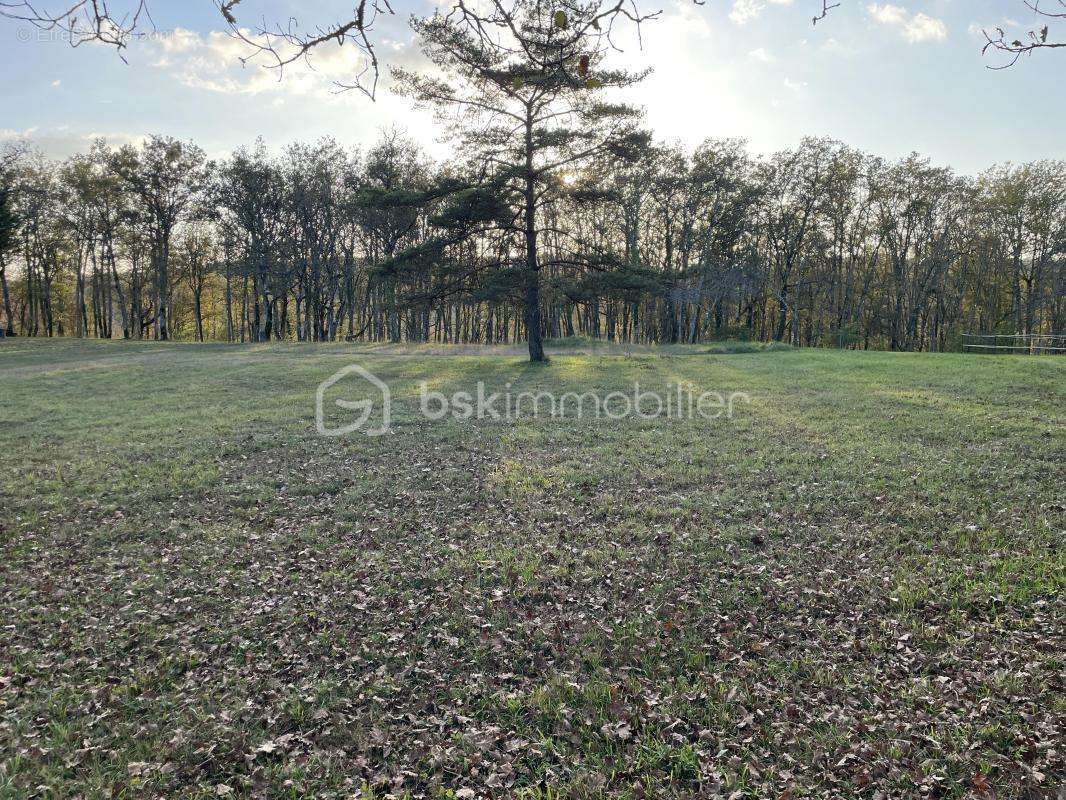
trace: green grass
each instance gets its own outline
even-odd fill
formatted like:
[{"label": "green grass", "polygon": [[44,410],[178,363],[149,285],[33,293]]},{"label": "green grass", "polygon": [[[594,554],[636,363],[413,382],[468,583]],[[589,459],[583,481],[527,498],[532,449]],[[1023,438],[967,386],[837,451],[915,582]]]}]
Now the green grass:
[{"label": "green grass", "polygon": [[[649,348],[564,342],[546,366],[523,363],[520,348],[179,344],[13,340],[0,344],[0,798],[417,797],[617,798],[705,797],[1053,797],[1065,780],[1063,736],[1066,361],[1060,359],[845,352],[708,346]],[[660,391],[678,381],[752,397],[731,419],[427,421],[416,411],[421,381],[442,392],[511,386],[513,391]],[[321,379],[355,361],[387,380],[394,394],[394,431],[388,436],[324,438],[314,434],[314,391]]]}]

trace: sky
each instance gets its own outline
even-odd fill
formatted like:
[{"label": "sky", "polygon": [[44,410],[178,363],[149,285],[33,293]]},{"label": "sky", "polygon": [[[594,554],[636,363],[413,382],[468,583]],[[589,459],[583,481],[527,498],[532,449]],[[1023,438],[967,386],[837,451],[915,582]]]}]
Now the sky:
[{"label": "sky", "polygon": [[[1007,70],[993,71],[995,56],[981,56],[982,28],[1003,27],[1011,36],[1032,27],[1033,15],[1020,0],[845,0],[815,27],[810,23],[822,0],[705,0],[702,6],[683,0],[637,0],[643,12],[662,8],[661,16],[642,25],[641,42],[630,36],[616,59],[634,68],[653,67],[652,75],[623,96],[646,109],[648,123],[658,138],[692,147],[708,137],[743,137],[760,155],[795,146],[805,136],[827,136],[890,159],[916,152],[973,175],[997,163],[1066,157],[1066,54],[1045,50]],[[125,64],[113,50],[96,44],[74,48],[13,20],[0,19],[0,69],[7,79],[0,84],[0,139],[26,138],[52,158],[83,151],[97,135],[119,145],[154,133],[195,140],[214,158],[262,137],[271,148],[330,135],[344,145],[369,146],[386,128],[403,128],[440,159],[450,152],[430,114],[388,91],[387,76],[375,102],[357,92],[337,92],[334,81],[349,78],[358,68],[358,54],[352,47],[330,48],[282,77],[260,66],[240,64],[247,47],[227,36],[211,0],[150,0],[157,33],[128,49]],[[396,16],[379,21],[374,31],[383,63],[419,68],[424,62],[405,22],[411,16],[433,13],[433,0],[393,0]],[[350,15],[350,1],[245,0],[238,9],[250,21],[296,18],[304,27]]]}]

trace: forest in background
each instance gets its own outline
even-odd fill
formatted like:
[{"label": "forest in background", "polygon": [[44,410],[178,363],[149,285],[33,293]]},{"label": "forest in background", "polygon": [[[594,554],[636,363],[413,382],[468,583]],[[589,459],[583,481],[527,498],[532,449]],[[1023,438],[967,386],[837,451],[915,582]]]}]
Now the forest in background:
[{"label": "forest in background", "polygon": [[[670,145],[648,145],[636,155],[602,157],[573,171],[561,169],[537,186],[541,332],[546,338],[579,335],[622,341],[670,343],[726,338],[785,341],[796,345],[927,350],[957,350],[961,332],[1042,333],[1066,329],[1066,162],[1054,161],[995,167],[975,178],[959,176],[916,155],[893,163],[826,139],[806,139],[795,149],[757,159],[738,140],[709,140],[690,154]],[[363,153],[328,139],[270,154],[262,143],[213,162],[196,145],[159,136],[115,150],[98,141],[89,152],[58,163],[12,148],[4,158],[4,249],[2,265],[4,328],[15,335],[241,341],[283,340],[496,343],[524,340],[521,232],[494,208],[481,213],[493,197],[459,186],[476,164],[433,164],[409,137],[394,130]]]}]

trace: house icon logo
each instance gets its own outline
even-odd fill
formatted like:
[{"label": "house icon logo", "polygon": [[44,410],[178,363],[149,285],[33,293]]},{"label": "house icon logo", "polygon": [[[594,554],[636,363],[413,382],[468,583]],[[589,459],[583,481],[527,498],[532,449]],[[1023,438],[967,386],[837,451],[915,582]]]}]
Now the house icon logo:
[{"label": "house icon logo", "polygon": [[[351,364],[341,369],[318,385],[315,400],[315,430],[322,436],[337,437],[360,431],[369,436],[380,436],[389,433],[391,424],[391,393],[387,384],[365,368],[357,364]],[[326,406],[327,392],[342,381],[344,390],[352,390],[361,385],[363,393],[369,396],[356,400],[334,398],[332,406],[356,413],[354,419],[338,425],[332,425],[327,421]],[[375,406],[380,406],[381,425],[376,427],[370,427],[371,417],[375,415]],[[357,376],[361,381],[348,376]]]}]

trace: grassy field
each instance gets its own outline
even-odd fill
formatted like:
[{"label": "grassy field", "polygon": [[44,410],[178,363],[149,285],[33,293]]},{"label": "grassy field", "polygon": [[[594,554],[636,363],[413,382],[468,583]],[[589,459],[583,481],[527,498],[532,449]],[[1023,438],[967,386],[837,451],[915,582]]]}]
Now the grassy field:
[{"label": "grassy field", "polygon": [[[294,345],[242,346],[8,340],[0,345],[0,798],[540,798],[1056,798],[1065,782],[1066,359],[813,351],[721,352],[730,348],[566,348],[544,367],[524,364],[519,351]],[[443,391],[512,384],[515,390],[609,391],[690,381],[703,389],[750,394],[733,419],[426,421],[416,411],[421,380]],[[392,435],[325,438],[314,434],[314,388],[335,370],[356,361],[390,382],[395,402]]]}]

